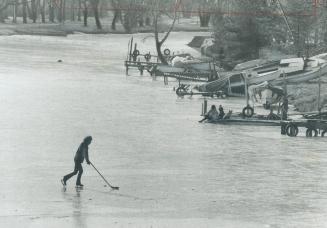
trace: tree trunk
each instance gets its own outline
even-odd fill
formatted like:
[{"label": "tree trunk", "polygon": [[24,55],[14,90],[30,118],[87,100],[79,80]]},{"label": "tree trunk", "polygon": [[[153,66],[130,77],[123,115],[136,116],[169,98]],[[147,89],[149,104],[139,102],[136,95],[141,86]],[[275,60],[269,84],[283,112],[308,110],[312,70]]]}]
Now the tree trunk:
[{"label": "tree trunk", "polygon": [[78,0],[78,21],[81,21],[81,9],[82,7],[81,0]]},{"label": "tree trunk", "polygon": [[124,12],[123,21],[123,26],[126,32],[127,33],[131,33],[132,31],[133,24],[132,26],[131,24],[131,20],[130,18],[131,16],[129,11],[125,11],[127,12]]},{"label": "tree trunk", "polygon": [[59,0],[59,6],[57,18],[60,23],[63,21],[63,0]]},{"label": "tree trunk", "polygon": [[100,23],[98,8],[96,8],[98,7],[94,8],[94,15],[96,23],[97,28],[101,30],[102,28],[101,21]]},{"label": "tree trunk", "polygon": [[62,21],[65,22],[66,18],[66,0],[62,0]]},{"label": "tree trunk", "polygon": [[53,23],[54,21],[55,14],[54,9],[54,5],[53,0],[50,0],[49,3],[49,21]]},{"label": "tree trunk", "polygon": [[200,27],[207,27],[209,26],[210,16],[211,18],[210,14],[206,13],[207,12],[202,12],[200,9],[199,11]]},{"label": "tree trunk", "polygon": [[17,21],[17,4],[18,4],[17,0],[16,0],[13,5],[13,23],[16,23]]},{"label": "tree trunk", "polygon": [[7,1],[1,6],[0,11],[0,21],[4,23],[6,21],[4,20],[8,18],[8,12],[7,10],[8,6],[12,3],[8,1]]},{"label": "tree trunk", "polygon": [[60,22],[64,22],[66,18],[65,11],[65,0],[60,0],[59,4],[58,21]]},{"label": "tree trunk", "polygon": [[32,15],[31,14],[33,22],[34,23],[36,23],[37,15],[37,6],[35,1],[37,0],[31,0],[31,9],[32,13],[31,11]]},{"label": "tree trunk", "polygon": [[158,26],[158,16],[156,16],[154,20],[154,28],[155,32],[154,30],[156,48],[157,52],[157,55],[162,64],[168,65],[168,63],[166,59],[162,53],[161,49],[163,42],[161,41],[159,41]]},{"label": "tree trunk", "polygon": [[45,20],[45,8],[46,4],[45,0],[42,0],[42,5],[40,7],[41,9],[40,14],[41,12],[41,17],[42,23],[43,23],[47,22]]},{"label": "tree trunk", "polygon": [[166,65],[168,65],[168,63],[166,59],[162,53],[161,49],[162,45],[162,43],[157,40],[156,41],[156,48],[158,57],[161,62],[162,63]]},{"label": "tree trunk", "polygon": [[164,43],[168,38],[170,34],[174,27],[175,23],[177,19],[177,11],[181,3],[181,0],[177,1],[176,0],[176,4],[174,8],[174,14],[173,21],[168,30],[164,36],[161,40],[159,40],[158,21],[160,14],[157,14],[154,18],[154,32],[156,48],[158,57],[162,64],[168,65],[167,59],[165,57],[162,53],[161,48]]},{"label": "tree trunk", "polygon": [[144,27],[144,20],[143,15],[140,15],[139,24],[140,27]]},{"label": "tree trunk", "polygon": [[99,17],[98,4],[99,6],[99,0],[93,0],[92,2],[94,14],[96,25],[98,30],[99,28],[101,31],[102,27]]},{"label": "tree trunk", "polygon": [[147,15],[145,22],[146,26],[150,26],[151,25],[151,21],[149,17]]},{"label": "tree trunk", "polygon": [[84,22],[84,26],[87,27],[88,23],[87,19],[88,21],[88,11],[87,4],[84,0],[83,18],[84,16],[83,20]]},{"label": "tree trunk", "polygon": [[32,20],[33,19],[32,12],[30,5],[28,4],[29,0],[27,0],[27,6],[28,18]]},{"label": "tree trunk", "polygon": [[114,10],[114,16],[112,21],[111,28],[112,30],[116,30],[116,24],[119,18],[120,12],[120,10]]},{"label": "tree trunk", "polygon": [[25,25],[27,22],[27,0],[23,0],[23,5],[22,8],[23,6],[22,10],[23,22]]},{"label": "tree trunk", "polygon": [[71,17],[71,21],[75,21],[75,0],[72,0],[71,3],[71,13],[70,11]]}]

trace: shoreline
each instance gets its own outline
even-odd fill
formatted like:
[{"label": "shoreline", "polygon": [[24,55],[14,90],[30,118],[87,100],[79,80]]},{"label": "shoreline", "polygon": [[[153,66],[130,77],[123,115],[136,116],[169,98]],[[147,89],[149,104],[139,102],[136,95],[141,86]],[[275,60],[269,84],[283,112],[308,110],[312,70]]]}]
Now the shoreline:
[{"label": "shoreline", "polygon": [[[110,20],[104,18],[102,24],[102,29],[100,30],[96,28],[93,18],[90,18],[88,22],[88,26],[85,27],[82,22],[78,21],[67,21],[64,23],[49,23],[51,22],[43,23],[39,22],[35,23],[30,23],[24,24],[20,21],[13,23],[9,20],[4,23],[0,23],[0,36],[19,35],[59,36],[66,36],[72,34],[78,33],[91,34],[129,34],[146,33],[150,33],[154,31],[154,27],[150,26],[136,27],[133,31],[129,33],[124,30],[123,26],[119,22],[116,26],[116,30],[112,30]],[[172,31],[175,32],[210,32],[211,30],[210,26],[208,27],[202,27],[195,21],[195,17],[190,19],[184,19],[177,23],[175,25]],[[162,27],[160,33],[164,33],[169,25],[168,23],[164,23],[160,25]]]}]

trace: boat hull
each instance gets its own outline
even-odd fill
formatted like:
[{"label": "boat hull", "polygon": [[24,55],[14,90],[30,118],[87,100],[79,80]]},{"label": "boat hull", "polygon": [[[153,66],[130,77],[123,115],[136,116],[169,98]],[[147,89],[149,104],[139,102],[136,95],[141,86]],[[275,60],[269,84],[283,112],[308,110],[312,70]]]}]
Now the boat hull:
[{"label": "boat hull", "polygon": [[[300,72],[295,72],[291,74],[286,74],[286,77],[284,78],[281,71],[277,71],[260,76],[258,75],[247,77],[247,84],[250,85],[260,84],[267,81],[273,86],[278,86],[284,84],[284,83],[291,84],[304,82],[318,78],[327,74],[327,62],[319,67],[311,68],[313,69]],[[245,81],[243,75],[239,72],[233,72],[225,75],[216,81],[210,82],[200,86],[199,88],[201,92],[212,92],[226,88],[232,91],[234,86],[235,88],[245,86]]]},{"label": "boat hull", "polygon": [[215,124],[234,125],[239,125],[256,126],[281,126],[281,121],[279,120],[265,120],[261,119],[245,118],[246,119],[240,118],[232,118],[230,119],[222,119],[214,121],[208,121],[206,122]]}]

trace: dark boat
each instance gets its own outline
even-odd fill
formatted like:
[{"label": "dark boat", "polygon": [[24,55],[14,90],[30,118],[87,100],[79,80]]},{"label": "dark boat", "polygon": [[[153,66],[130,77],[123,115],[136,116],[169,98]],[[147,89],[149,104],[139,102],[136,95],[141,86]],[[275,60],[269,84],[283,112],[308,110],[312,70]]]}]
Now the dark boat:
[{"label": "dark boat", "polygon": [[260,126],[279,126],[281,125],[281,121],[279,120],[271,120],[256,118],[257,117],[244,118],[238,117],[240,118],[234,117],[232,117],[228,119],[223,119],[213,120],[215,121],[210,120],[206,121],[209,123],[218,124],[224,124],[229,125],[227,124],[234,125],[241,125]]}]

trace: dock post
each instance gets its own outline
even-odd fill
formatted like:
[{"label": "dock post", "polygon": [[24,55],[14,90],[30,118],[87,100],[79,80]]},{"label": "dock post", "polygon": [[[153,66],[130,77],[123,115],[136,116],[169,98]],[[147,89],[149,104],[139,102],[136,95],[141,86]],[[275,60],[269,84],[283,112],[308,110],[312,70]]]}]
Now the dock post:
[{"label": "dock post", "polygon": [[232,94],[231,85],[230,78],[228,78],[228,95],[231,95]]},{"label": "dock post", "polygon": [[201,116],[204,116],[204,104],[202,103]]},{"label": "dock post", "polygon": [[286,135],[286,128],[287,124],[286,123],[282,121],[281,124],[281,135]]},{"label": "dock post", "polygon": [[205,98],[203,106],[203,114],[204,116],[207,112],[207,101]]},{"label": "dock post", "polygon": [[166,76],[164,76],[164,84],[167,85],[168,85],[168,77]]},{"label": "dock post", "polygon": [[127,77],[128,75],[128,70],[129,70],[127,61],[125,61],[126,72],[125,70],[125,73]]},{"label": "dock post", "polygon": [[[321,67],[320,65],[319,74],[319,82],[318,87],[319,85],[318,90],[318,109],[319,117],[320,123],[322,119],[321,112],[322,107],[321,106]],[[318,131],[318,133],[321,134],[321,130],[319,126]]]},{"label": "dock post", "polygon": [[288,118],[288,100],[287,96],[288,96],[286,80],[286,75],[284,71],[283,74],[283,86],[284,94],[282,108],[282,120],[287,120]]},{"label": "dock post", "polygon": [[246,103],[246,107],[249,107],[249,102],[248,87],[247,80],[246,76],[242,73],[242,75],[244,79],[244,83],[245,95]]},{"label": "dock post", "polygon": [[209,72],[210,72],[207,79],[208,81],[212,81],[213,79],[213,75],[211,67],[211,62],[209,62]]}]

